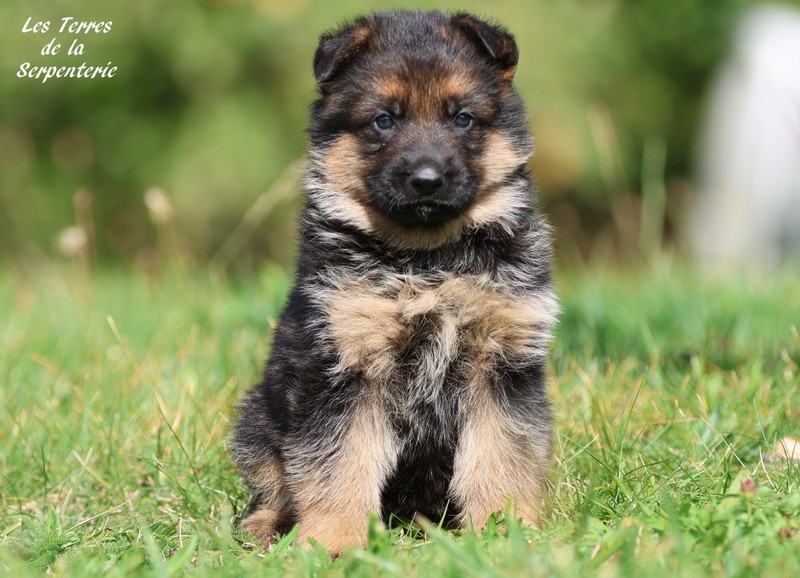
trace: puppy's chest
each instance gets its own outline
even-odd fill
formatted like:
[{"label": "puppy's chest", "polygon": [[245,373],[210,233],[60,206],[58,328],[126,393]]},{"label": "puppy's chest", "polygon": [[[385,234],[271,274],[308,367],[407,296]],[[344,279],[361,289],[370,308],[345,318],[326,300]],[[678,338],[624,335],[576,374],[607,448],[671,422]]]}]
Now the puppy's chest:
[{"label": "puppy's chest", "polygon": [[483,377],[499,364],[523,364],[534,356],[540,346],[537,337],[542,325],[542,307],[531,297],[506,294],[484,278],[452,276],[435,283],[422,283],[410,277],[388,287],[381,287],[361,282],[344,285],[329,293],[326,304],[328,337],[338,359],[337,371],[360,375],[368,387],[377,388],[411,402],[427,401],[433,403],[450,389],[465,387],[473,380]]}]

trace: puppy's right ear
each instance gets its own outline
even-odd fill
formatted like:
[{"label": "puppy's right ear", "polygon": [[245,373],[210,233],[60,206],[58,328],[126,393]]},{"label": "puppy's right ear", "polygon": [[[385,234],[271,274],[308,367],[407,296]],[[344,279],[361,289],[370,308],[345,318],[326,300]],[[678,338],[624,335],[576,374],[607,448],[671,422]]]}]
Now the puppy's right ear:
[{"label": "puppy's right ear", "polygon": [[366,49],[372,34],[368,21],[363,18],[338,30],[324,33],[320,38],[319,44],[315,54],[313,63],[315,79],[319,83],[327,82],[359,53]]},{"label": "puppy's right ear", "polygon": [[463,12],[454,15],[452,20],[456,28],[460,30],[494,60],[501,70],[503,80],[509,82],[513,79],[519,59],[519,52],[514,38],[507,30],[500,26],[490,24],[471,15]]}]

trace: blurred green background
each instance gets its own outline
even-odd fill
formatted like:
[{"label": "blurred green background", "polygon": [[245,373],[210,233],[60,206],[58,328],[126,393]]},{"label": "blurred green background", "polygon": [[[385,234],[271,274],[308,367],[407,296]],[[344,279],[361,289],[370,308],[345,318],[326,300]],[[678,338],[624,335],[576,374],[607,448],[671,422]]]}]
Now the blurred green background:
[{"label": "blurred green background", "polygon": [[[319,33],[365,11],[398,7],[473,11],[505,25],[516,35],[522,55],[516,83],[528,106],[538,149],[532,165],[539,181],[544,206],[556,226],[560,259],[564,264],[596,258],[639,259],[665,246],[671,248],[685,199],[691,194],[693,147],[705,93],[714,70],[726,54],[740,10],[756,3],[743,0],[571,0],[396,2],[289,0],[141,0],[113,5],[105,0],[3,2],[0,6],[0,262],[21,263],[76,258],[155,269],[166,254],[197,268],[212,263],[233,272],[260,268],[266,261],[291,269],[294,253],[294,217],[301,203],[298,189],[307,109],[315,94],[310,64]],[[63,17],[113,21],[111,33],[80,36],[86,50],[82,56],[40,56],[39,51],[53,36],[68,45],[75,36],[54,32]],[[16,76],[21,62],[37,65],[62,64],[117,65],[119,70],[113,79],[53,79],[46,83]],[[53,21],[46,34],[21,33],[26,19]]]}]

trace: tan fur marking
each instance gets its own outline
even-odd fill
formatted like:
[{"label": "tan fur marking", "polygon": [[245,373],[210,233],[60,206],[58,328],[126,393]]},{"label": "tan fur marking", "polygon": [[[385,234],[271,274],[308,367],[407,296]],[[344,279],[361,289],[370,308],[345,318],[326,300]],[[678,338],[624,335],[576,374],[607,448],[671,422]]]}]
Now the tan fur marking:
[{"label": "tan fur marking", "polygon": [[517,69],[516,65],[505,69],[502,73],[502,80],[510,83],[513,79],[515,75]]},{"label": "tan fur marking", "polygon": [[479,278],[469,277],[451,277],[435,290],[439,302],[443,304],[452,304],[458,308],[458,325],[469,328],[464,334],[464,346],[473,360],[496,357],[513,358],[527,357],[541,340],[543,332],[551,323],[550,315],[546,308],[547,304],[528,297],[512,297],[504,295],[485,285],[486,281]]},{"label": "tan fur marking", "polygon": [[290,501],[285,484],[285,472],[280,462],[276,459],[264,463],[262,466],[254,470],[248,477],[248,481],[259,494],[265,506],[272,509],[283,510],[287,508]]},{"label": "tan fur marking", "polygon": [[441,121],[447,102],[451,100],[459,100],[478,87],[476,79],[462,71],[455,70],[443,76],[431,78],[429,82],[411,85],[407,98],[408,117],[418,121],[437,123]]},{"label": "tan fur marking", "polygon": [[467,213],[472,222],[479,224],[486,224],[494,222],[500,219],[501,217],[514,208],[513,204],[509,203],[509,196],[506,190],[500,187],[490,187],[482,190],[477,199]]},{"label": "tan fur marking", "polygon": [[442,101],[452,98],[464,97],[474,90],[479,89],[479,84],[476,78],[462,70],[456,70],[442,79],[438,85],[439,94]]},{"label": "tan fur marking", "polygon": [[509,138],[501,133],[494,132],[487,135],[485,146],[481,161],[482,167],[482,187],[489,187],[499,185],[507,177],[528,160],[530,153],[526,151],[521,151],[513,144]]},{"label": "tan fur marking", "polygon": [[404,101],[408,95],[409,86],[402,78],[397,75],[385,75],[373,79],[374,86],[374,90],[382,99],[389,100]]},{"label": "tan fur marking", "polygon": [[352,416],[346,436],[331,463],[326,464],[323,472],[310,472],[304,479],[298,480],[294,489],[299,517],[300,528],[297,542],[305,546],[309,537],[323,544],[334,554],[340,553],[345,546],[366,544],[369,515],[371,511],[380,512],[381,488],[395,466],[397,455],[396,441],[383,409],[379,405],[375,396],[362,399]]},{"label": "tan fur marking", "polygon": [[519,167],[527,162],[531,154],[519,151],[507,137],[499,133],[493,133],[488,136],[481,161],[483,178],[477,199],[467,213],[469,219],[476,224],[484,224],[496,221],[513,209],[515,204],[524,200],[511,198],[509,191],[502,186],[503,181]]},{"label": "tan fur marking", "polygon": [[356,284],[345,287],[334,294],[328,305],[331,334],[339,353],[339,368],[362,372],[368,381],[380,384],[390,379],[395,368],[398,352],[409,337],[415,317],[435,312],[440,315],[433,352],[440,357],[435,360],[441,370],[446,370],[445,363],[455,357],[459,343],[460,328],[465,328],[462,345],[475,363],[491,363],[499,357],[508,360],[526,359],[549,338],[549,329],[553,322],[554,304],[545,295],[535,298],[506,296],[489,287],[486,279],[471,277],[450,277],[438,286],[426,287],[409,281],[384,296],[366,285]]},{"label": "tan fur marking", "polygon": [[376,212],[370,207],[365,186],[361,172],[362,161],[357,138],[350,134],[344,134],[337,139],[326,151],[323,157],[323,169],[326,180],[331,188],[330,194],[326,196],[325,201],[331,204],[332,211],[339,216],[366,230],[371,230],[371,214]]},{"label": "tan fur marking", "polygon": [[351,44],[355,46],[360,46],[365,43],[369,40],[373,33],[371,27],[367,25],[356,28],[352,33],[352,39]]},{"label": "tan fur marking", "polygon": [[411,82],[401,74],[388,74],[373,79],[374,90],[383,100],[401,102],[406,117],[418,121],[440,122],[446,104],[449,100],[462,98],[478,88],[479,82],[465,71],[456,69],[446,74]]},{"label": "tan fur marking", "polygon": [[328,309],[331,327],[331,335],[338,348],[340,358],[339,363],[343,368],[362,372],[369,382],[382,382],[390,375],[395,366],[395,355],[398,345],[406,334],[404,327],[399,318],[399,310],[396,302],[375,293],[365,286],[356,285],[339,292],[330,303]]},{"label": "tan fur marking", "polygon": [[477,528],[483,527],[491,513],[504,510],[510,502],[517,517],[527,524],[537,526],[545,486],[550,453],[550,441],[547,433],[523,430],[501,411],[488,393],[486,384],[482,382],[482,375],[478,374],[471,385],[473,395],[466,425],[462,431],[454,462],[454,473],[449,490],[461,510],[460,518],[463,524],[471,524]]}]

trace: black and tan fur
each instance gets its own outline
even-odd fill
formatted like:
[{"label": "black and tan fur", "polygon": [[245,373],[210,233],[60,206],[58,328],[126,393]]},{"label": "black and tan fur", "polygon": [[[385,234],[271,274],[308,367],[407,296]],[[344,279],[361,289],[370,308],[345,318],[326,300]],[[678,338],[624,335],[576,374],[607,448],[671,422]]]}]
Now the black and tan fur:
[{"label": "black and tan fur", "polygon": [[545,390],[545,363],[557,309],[549,272],[550,244],[547,226],[534,208],[533,190],[526,164],[533,150],[523,104],[511,84],[517,62],[517,46],[507,31],[467,15],[432,12],[395,12],[370,15],[322,36],[313,64],[321,95],[312,107],[306,206],[300,224],[301,247],[295,285],[279,323],[262,381],[245,396],[231,445],[234,457],[254,495],[244,528],[265,543],[298,522],[300,543],[312,537],[334,551],[365,541],[369,514],[438,517],[446,514],[462,525],[483,526],[492,512],[512,506],[525,523],[536,524],[550,459],[551,417]]}]

